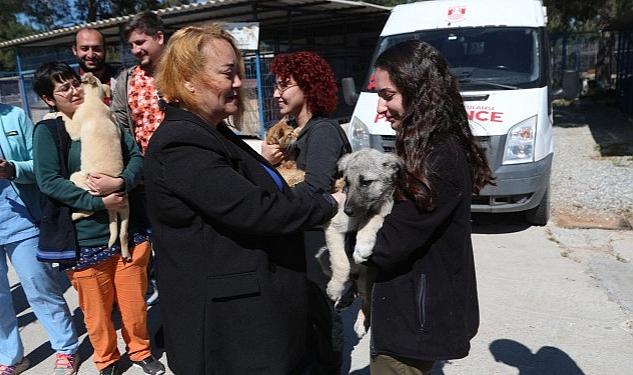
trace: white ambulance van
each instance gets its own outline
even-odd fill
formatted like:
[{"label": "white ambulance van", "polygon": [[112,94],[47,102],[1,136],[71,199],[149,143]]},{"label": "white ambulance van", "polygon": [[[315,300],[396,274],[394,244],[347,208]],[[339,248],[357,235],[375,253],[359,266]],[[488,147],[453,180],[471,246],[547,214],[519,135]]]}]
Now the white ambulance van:
[{"label": "white ambulance van", "polygon": [[[546,14],[541,2],[536,0],[435,0],[401,5],[394,7],[383,29],[373,59],[387,48],[405,40],[416,39],[427,42],[437,48],[447,60],[453,74],[458,80],[472,132],[486,151],[490,165],[496,179],[496,186],[486,186],[478,196],[473,196],[472,212],[525,212],[527,221],[538,226],[548,222],[550,206],[549,188],[553,154],[549,47],[546,28]],[[356,94],[351,79],[343,81],[343,91],[347,102],[357,101],[347,132],[354,150],[369,146],[387,152],[394,150],[395,134],[387,121],[376,114],[377,98],[372,67],[361,93]]]}]

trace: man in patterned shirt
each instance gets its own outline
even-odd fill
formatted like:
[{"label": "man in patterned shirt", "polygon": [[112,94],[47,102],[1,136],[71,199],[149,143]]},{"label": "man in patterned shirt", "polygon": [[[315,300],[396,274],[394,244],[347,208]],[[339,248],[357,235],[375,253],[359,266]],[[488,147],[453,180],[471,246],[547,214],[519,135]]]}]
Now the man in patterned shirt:
[{"label": "man in patterned shirt", "polygon": [[117,83],[114,90],[112,108],[118,124],[124,128],[128,128],[144,153],[153,133],[162,121],[164,115],[159,105],[160,96],[154,84],[154,72],[165,46],[166,41],[163,22],[158,15],[151,11],[147,11],[137,15],[124,26],[123,37],[130,44],[131,52],[138,60],[138,64],[121,72],[117,78]]},{"label": "man in patterned shirt", "polygon": [[[164,113],[159,105],[160,97],[154,82],[154,72],[165,46],[166,40],[164,32],[164,24],[158,15],[151,11],[147,11],[139,14],[126,24],[123,30],[123,37],[130,44],[131,52],[138,60],[138,64],[121,72],[117,78],[113,94],[112,110],[119,126],[130,131],[144,155],[150,139],[156,129],[163,119]],[[142,223],[149,229],[149,224],[145,214],[145,196],[142,183],[130,197],[130,211],[137,223]],[[153,267],[150,265],[149,273],[151,290],[147,296],[147,302],[150,306],[158,300],[158,294]]]}]

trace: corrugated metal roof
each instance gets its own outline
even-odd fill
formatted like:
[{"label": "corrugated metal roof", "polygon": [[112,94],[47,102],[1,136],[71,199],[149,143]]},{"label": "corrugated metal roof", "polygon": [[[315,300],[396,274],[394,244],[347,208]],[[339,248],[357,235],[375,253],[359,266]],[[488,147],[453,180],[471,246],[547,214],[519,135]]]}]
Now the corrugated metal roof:
[{"label": "corrugated metal roof", "polygon": [[[352,18],[381,16],[387,14],[391,8],[380,6],[359,1],[335,0],[211,0],[204,2],[172,7],[156,11],[162,18],[168,31],[174,31],[183,26],[197,22],[212,21],[237,22],[258,21],[262,30],[279,27],[286,27],[289,23],[305,25],[310,24],[343,22]],[[128,15],[59,29],[14,39],[9,41],[0,42],[0,48],[15,47],[30,47],[60,45],[70,45],[73,41],[75,32],[83,27],[91,27],[99,30],[105,35],[107,43],[115,43],[119,41],[120,27],[131,19],[135,15]]]}]

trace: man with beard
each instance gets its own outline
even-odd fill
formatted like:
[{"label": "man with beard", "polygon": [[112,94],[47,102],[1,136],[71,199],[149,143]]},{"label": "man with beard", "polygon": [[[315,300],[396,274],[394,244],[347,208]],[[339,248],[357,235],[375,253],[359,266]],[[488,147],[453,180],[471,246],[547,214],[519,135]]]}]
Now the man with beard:
[{"label": "man with beard", "polygon": [[89,72],[96,76],[105,87],[106,95],[104,102],[109,105],[111,102],[111,90],[115,85],[115,80],[113,76],[113,70],[110,65],[105,62],[106,58],[106,53],[104,37],[100,31],[92,28],[84,27],[79,30],[75,36],[75,41],[72,47],[73,54],[77,57],[80,66],[79,75]]},{"label": "man with beard", "polygon": [[[138,64],[121,72],[117,78],[117,84],[113,91],[113,100],[112,109],[118,124],[123,128],[129,130],[144,154],[150,138],[164,118],[164,111],[159,107],[160,95],[155,87],[154,75],[155,69],[165,47],[166,40],[164,32],[164,24],[158,15],[150,11],[145,11],[137,15],[123,27],[122,37],[130,44],[131,52],[138,60]],[[136,196],[130,209],[132,215],[136,216],[135,220],[149,229],[149,223],[145,214],[145,195],[144,188],[141,182],[134,193]],[[149,285],[151,289],[147,296],[147,304],[152,305],[158,300],[158,293],[152,259],[149,271],[150,279]]]}]

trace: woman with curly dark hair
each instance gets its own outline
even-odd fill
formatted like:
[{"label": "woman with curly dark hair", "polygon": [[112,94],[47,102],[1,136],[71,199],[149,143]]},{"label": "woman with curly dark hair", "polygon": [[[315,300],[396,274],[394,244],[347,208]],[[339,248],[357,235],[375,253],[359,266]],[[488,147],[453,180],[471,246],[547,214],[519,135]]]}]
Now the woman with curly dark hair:
[{"label": "woman with curly dark hair", "polygon": [[[351,151],[346,135],[336,121],[326,118],[335,110],[337,102],[337,88],[335,78],[330,66],[323,58],[312,52],[296,52],[277,56],[272,60],[271,71],[276,75],[274,97],[279,107],[280,113],[296,126],[300,133],[293,148],[298,168],[305,171],[305,181],[293,186],[293,192],[302,195],[331,190],[337,175],[337,161],[344,154]],[[311,361],[311,374],[332,374],[339,373],[342,359],[343,336],[341,319],[325,292],[327,280],[314,255],[326,244],[322,229],[315,228],[304,233],[306,253],[307,273],[310,282],[308,288],[309,320],[312,339],[308,353],[315,354]],[[262,144],[262,153],[274,166],[282,161],[286,151],[274,145]]]},{"label": "woman with curly dark hair", "polygon": [[375,61],[375,77],[379,98],[377,111],[386,117],[396,132],[396,153],[404,162],[404,171],[399,178],[394,208],[378,233],[375,248],[368,262],[378,269],[372,297],[372,323],[371,374],[396,373],[394,368],[407,368],[410,374],[430,374],[434,361],[461,358],[469,353],[471,338],[477,333],[479,318],[475,271],[471,238],[470,214],[471,196],[493,180],[484,152],[476,143],[470,131],[466,112],[455,79],[450,73],[446,61],[433,47],[421,41],[407,41],[387,49]]}]

